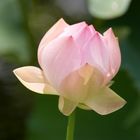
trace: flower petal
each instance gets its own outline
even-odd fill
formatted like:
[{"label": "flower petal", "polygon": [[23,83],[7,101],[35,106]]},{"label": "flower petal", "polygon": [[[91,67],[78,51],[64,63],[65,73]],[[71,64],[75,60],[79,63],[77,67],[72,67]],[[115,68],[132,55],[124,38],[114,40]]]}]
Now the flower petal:
[{"label": "flower petal", "polygon": [[49,46],[43,49],[41,61],[41,66],[44,72],[45,76],[47,75],[48,76],[47,78],[53,86],[54,87],[57,89],[58,89],[60,84],[65,77],[73,71],[79,68],[80,66],[81,60],[81,56],[79,48],[76,45],[72,37],[71,36],[67,37],[60,37],[56,39],[47,45]]},{"label": "flower petal", "polygon": [[90,107],[84,104],[80,104],[82,103],[78,104],[78,106],[80,109],[87,110],[92,110]]},{"label": "flower petal", "polygon": [[61,111],[64,115],[69,116],[74,110],[78,104],[79,103],[73,102],[61,96],[59,98],[59,107],[60,113]]},{"label": "flower petal", "polygon": [[87,43],[84,49],[83,54],[86,54],[84,58],[85,59],[85,63],[86,62],[93,66],[94,67],[95,67],[105,75],[108,73],[109,67],[109,60],[108,53],[105,47],[104,43],[101,38],[99,34],[97,33],[94,34],[96,35],[93,35]]},{"label": "flower petal", "polygon": [[107,77],[107,82],[109,81],[115,76],[119,69],[121,62],[121,57],[119,45],[118,40],[115,36],[111,28],[109,29],[104,33],[104,37],[103,38],[106,45],[106,48],[108,52],[110,64],[110,71],[109,69],[110,76]]},{"label": "flower petal", "polygon": [[[42,49],[46,46],[47,46],[48,43],[54,39],[61,33],[63,32],[65,28],[69,26],[62,18],[56,22],[53,26],[44,36],[41,41],[39,45],[38,52],[38,57],[42,56],[41,55]],[[40,60],[39,58],[38,60]],[[39,62],[40,64],[40,61]]]},{"label": "flower petal", "polygon": [[58,91],[60,92],[62,96],[70,100],[75,102],[82,103],[85,99],[89,93],[88,93],[91,86],[95,91],[95,88],[93,88],[94,87],[98,88],[102,86],[104,78],[103,77],[95,68],[88,64],[86,64],[79,69],[75,71],[70,73],[62,82]]},{"label": "flower petal", "polygon": [[63,36],[71,36],[75,37],[73,36],[78,35],[76,34],[84,28],[88,26],[86,23],[87,22],[79,22],[81,23],[74,24],[69,26],[65,28],[64,32],[62,33],[63,35],[61,36],[65,35]]},{"label": "flower petal", "polygon": [[84,100],[87,95],[88,85],[89,84],[87,84],[91,76],[93,71],[92,72],[92,67],[91,69],[89,65],[88,67],[88,64],[84,66],[79,69],[72,72],[67,76],[65,78],[61,83],[60,87],[58,91],[60,92],[62,96],[74,102],[82,102],[82,100]]},{"label": "flower petal", "polygon": [[58,95],[58,94],[54,88],[47,82],[43,75],[42,70],[36,67],[30,66],[26,66],[24,67],[18,68],[13,71],[16,76],[23,85],[32,91],[43,94],[51,94]]},{"label": "flower petal", "polygon": [[87,24],[85,22],[81,22],[76,24],[71,25],[66,28],[65,28],[64,32],[60,35],[63,36],[72,36],[78,45],[79,46],[81,47],[84,46],[84,45],[90,37],[92,34],[91,28],[89,28]]},{"label": "flower petal", "polygon": [[115,111],[123,107],[126,103],[127,102],[123,99],[112,90],[110,88],[106,87],[101,89],[100,90],[95,92],[93,91],[92,91],[93,93],[89,95],[85,101],[84,100],[84,104],[88,106],[94,110],[96,112],[102,115],[106,115]]},{"label": "flower petal", "polygon": [[96,31],[95,30],[93,26],[92,25],[88,26],[85,22],[81,22],[76,24],[71,25],[66,28],[65,29],[63,33],[62,32],[61,36],[72,36],[77,44],[78,44],[78,46],[82,48],[90,38],[93,34],[94,35]]},{"label": "flower petal", "polygon": [[91,37],[93,35],[93,31],[90,31],[92,30],[88,27],[90,26],[88,26],[84,27],[82,30],[78,30],[76,34],[71,36],[74,36],[74,39],[81,49],[85,46],[87,42]]},{"label": "flower petal", "polygon": [[89,28],[93,35],[97,32],[96,31],[94,27],[92,26],[94,25],[89,25]]}]

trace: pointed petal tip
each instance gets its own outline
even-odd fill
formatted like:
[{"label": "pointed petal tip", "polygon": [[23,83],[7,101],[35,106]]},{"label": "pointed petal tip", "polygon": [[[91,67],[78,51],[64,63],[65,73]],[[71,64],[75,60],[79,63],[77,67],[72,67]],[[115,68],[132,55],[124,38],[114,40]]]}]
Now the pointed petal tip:
[{"label": "pointed petal tip", "polygon": [[64,19],[62,17],[58,20],[63,21],[64,21]]},{"label": "pointed petal tip", "polygon": [[122,108],[127,102],[123,99],[122,102],[118,105],[119,106],[114,109],[110,110],[105,110],[102,112],[97,112],[101,115],[108,115],[115,112],[116,111]]},{"label": "pointed petal tip", "polygon": [[21,73],[22,69],[26,68],[26,66],[25,66],[23,67],[16,68],[12,71],[17,78],[20,77],[18,75],[20,71]]},{"label": "pointed petal tip", "polygon": [[15,75],[18,80],[19,80],[18,74],[18,70],[21,68],[17,68],[12,71],[14,75]]},{"label": "pointed petal tip", "polygon": [[39,68],[31,66],[23,66],[25,67],[21,67],[13,70],[13,72],[17,78],[25,87],[34,92],[41,93],[41,94],[44,93],[45,82],[44,84],[43,81],[44,80],[42,76],[41,71]]},{"label": "pointed petal tip", "polygon": [[22,69],[25,67],[20,67],[18,68],[17,68],[12,71],[17,78],[19,79],[19,72],[23,70]]},{"label": "pointed petal tip", "polygon": [[86,21],[83,21],[76,24],[86,25],[87,27],[88,23],[87,25]]},{"label": "pointed petal tip", "polygon": [[67,24],[65,20],[62,18],[61,18],[56,22],[61,22]]},{"label": "pointed petal tip", "polygon": [[42,70],[36,67],[30,66],[23,66],[25,67],[21,67],[13,70],[13,72],[19,81],[27,88],[32,91],[37,93],[44,94],[59,95],[59,94],[47,81],[43,75]]},{"label": "pointed petal tip", "polygon": [[114,36],[115,38],[115,35],[113,31],[112,27],[111,27],[102,34],[105,36]]},{"label": "pointed petal tip", "polygon": [[76,27],[78,29],[79,28],[80,30],[80,27],[85,27],[89,25],[84,21],[74,24],[70,25],[74,27]]},{"label": "pointed petal tip", "polygon": [[97,94],[92,94],[92,96],[90,96],[87,98],[88,99],[83,102],[93,110],[99,114],[102,115],[106,115],[114,112],[122,108],[126,103],[126,101],[118,95],[112,90],[109,88],[107,87],[105,88],[99,92],[95,93]]},{"label": "pointed petal tip", "polygon": [[92,25],[90,25],[88,26],[92,33],[95,34],[96,32],[96,30],[94,26]]},{"label": "pointed petal tip", "polygon": [[15,69],[11,72],[15,73],[13,74],[16,75],[16,72],[18,68],[16,69]]},{"label": "pointed petal tip", "polygon": [[23,67],[18,67],[20,68],[16,68],[12,71],[15,75],[17,71]]}]

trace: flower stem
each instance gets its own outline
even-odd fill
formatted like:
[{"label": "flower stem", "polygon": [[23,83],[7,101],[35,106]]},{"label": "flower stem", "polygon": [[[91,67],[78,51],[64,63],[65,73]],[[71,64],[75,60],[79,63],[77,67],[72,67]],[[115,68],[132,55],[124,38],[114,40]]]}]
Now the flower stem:
[{"label": "flower stem", "polygon": [[75,120],[75,111],[68,117],[68,121],[67,130],[66,140],[74,140],[74,134]]}]

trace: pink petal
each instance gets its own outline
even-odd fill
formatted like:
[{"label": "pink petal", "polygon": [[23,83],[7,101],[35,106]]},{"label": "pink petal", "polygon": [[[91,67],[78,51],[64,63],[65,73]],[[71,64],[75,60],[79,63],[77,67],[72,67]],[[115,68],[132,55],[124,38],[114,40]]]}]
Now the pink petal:
[{"label": "pink petal", "polygon": [[84,102],[84,104],[85,104],[98,113],[102,115],[106,115],[115,111],[123,107],[126,103],[126,101],[114,92],[114,91],[107,87],[103,87],[105,88],[101,88],[95,92],[91,90],[91,92],[87,98]]},{"label": "pink petal", "polygon": [[95,34],[96,32],[96,31],[94,27],[92,26],[94,25],[89,25],[89,28],[93,36]]},{"label": "pink petal", "polygon": [[76,24],[71,25],[66,28],[65,29],[63,33],[63,36],[73,36],[73,37],[84,28],[88,26],[85,22],[81,22]]},{"label": "pink petal", "polygon": [[56,39],[47,45],[49,46],[44,48],[42,53],[42,57],[40,61],[41,63],[41,67],[42,67],[44,72],[48,79],[55,88],[57,89],[64,78],[73,71],[79,68],[80,67],[81,59],[80,51],[78,47],[76,45],[72,37],[71,36],[67,37],[60,37]]},{"label": "pink petal", "polygon": [[118,41],[113,32],[111,28],[107,30],[104,34],[104,41],[106,45],[106,48],[108,52],[109,57],[110,67],[107,79],[107,83],[109,81],[115,76],[119,69],[121,62],[121,57],[119,45]]},{"label": "pink petal", "polygon": [[43,94],[49,94],[58,95],[58,93],[56,91],[48,82],[44,77],[42,72],[43,71],[39,69],[39,68],[31,66],[28,66],[24,67],[18,68],[13,71],[16,76],[23,85],[32,91]]},{"label": "pink petal", "polygon": [[108,74],[109,66],[109,58],[108,53],[105,47],[104,43],[101,39],[99,34],[97,33],[94,35],[93,35],[87,43],[83,51],[83,54],[85,54],[84,59],[85,63],[88,63],[94,67],[95,67],[105,75],[107,72]]},{"label": "pink petal", "polygon": [[76,24],[75,24],[68,26],[70,27],[65,28],[65,31],[60,35],[65,36],[72,36],[78,45],[79,47],[83,47],[90,38],[91,36],[95,34],[96,31],[95,30],[93,26],[92,25],[88,26],[85,22],[81,22]]},{"label": "pink petal", "polygon": [[[73,35],[74,39],[76,42],[81,48],[82,49],[86,44],[88,40],[89,42],[89,40],[93,34],[88,26],[84,27],[82,30],[78,31],[77,32],[77,33]],[[77,30],[78,30],[78,29],[77,28]]]},{"label": "pink petal", "polygon": [[68,116],[73,112],[76,107],[78,103],[74,102],[72,102],[72,101],[65,98],[61,96],[59,98],[59,107],[60,113],[61,111],[64,115]]},{"label": "pink petal", "polygon": [[46,46],[47,46],[48,43],[54,39],[60,34],[64,31],[65,28],[69,26],[62,18],[54,24],[52,28],[51,26],[51,28],[44,36],[41,41],[39,45],[38,52],[39,64],[40,62],[40,58],[42,51],[42,49]]}]

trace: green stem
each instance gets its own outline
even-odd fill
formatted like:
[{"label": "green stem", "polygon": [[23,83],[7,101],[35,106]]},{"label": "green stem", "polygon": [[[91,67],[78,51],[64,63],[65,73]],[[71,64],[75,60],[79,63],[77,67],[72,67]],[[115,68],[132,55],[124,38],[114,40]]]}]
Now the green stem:
[{"label": "green stem", "polygon": [[74,140],[74,135],[75,121],[75,110],[68,118],[67,132],[66,139],[67,140]]}]

